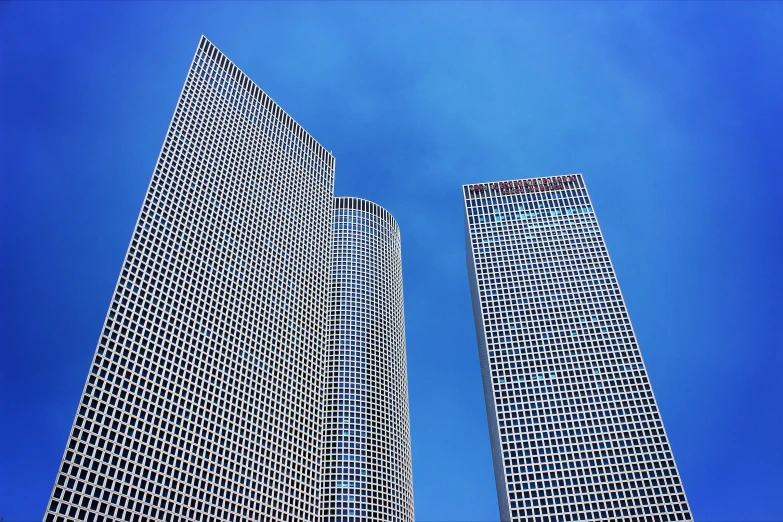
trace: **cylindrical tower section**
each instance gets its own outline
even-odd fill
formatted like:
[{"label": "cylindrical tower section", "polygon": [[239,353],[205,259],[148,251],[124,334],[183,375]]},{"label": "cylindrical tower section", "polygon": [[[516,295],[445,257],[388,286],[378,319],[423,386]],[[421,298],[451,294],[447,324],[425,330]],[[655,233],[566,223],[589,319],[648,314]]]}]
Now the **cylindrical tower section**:
[{"label": "cylindrical tower section", "polygon": [[343,197],[334,199],[330,332],[328,341],[326,366],[321,497],[321,521],[328,522],[390,521],[413,522],[414,515],[402,277],[400,232],[398,225],[390,213],[375,203],[358,198]]}]

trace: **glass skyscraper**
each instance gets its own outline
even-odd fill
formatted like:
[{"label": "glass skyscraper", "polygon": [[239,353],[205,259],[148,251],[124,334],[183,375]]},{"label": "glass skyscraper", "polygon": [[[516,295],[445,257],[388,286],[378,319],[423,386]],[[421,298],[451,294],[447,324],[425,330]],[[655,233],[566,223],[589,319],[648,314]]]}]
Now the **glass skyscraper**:
[{"label": "glass skyscraper", "polygon": [[[340,320],[330,313],[335,158],[203,36],[192,61],[154,171],[121,269],[44,518],[46,522],[81,520],[100,522],[313,521],[320,520],[323,404],[327,335]],[[407,407],[401,406],[402,395],[393,393],[396,418],[375,420],[388,405],[367,388],[360,390],[366,403],[367,429],[350,426],[367,438],[367,475],[361,486],[385,493],[391,490],[387,467],[408,464],[400,445],[409,445]],[[402,380],[392,392],[406,391],[401,292],[377,308],[375,323],[361,327],[367,357],[403,357],[380,361],[376,371],[387,368]],[[386,503],[383,520],[401,520],[409,505]],[[380,241],[359,250],[365,255],[374,246],[387,248],[377,255],[385,261],[400,240],[398,235],[388,248]],[[399,266],[390,262],[377,267],[396,270],[379,280],[400,282]],[[372,463],[376,446],[383,448],[384,463]],[[357,275],[356,286],[365,290],[368,280]],[[388,377],[374,375],[374,383],[386,385]],[[378,433],[402,439],[372,439]]]},{"label": "glass skyscraper", "polygon": [[575,175],[464,185],[467,259],[500,514],[503,521],[561,522],[586,520],[651,522],[693,520],[636,339],[583,177]]},{"label": "glass skyscraper", "polygon": [[323,522],[396,521],[413,522],[413,496],[404,321],[400,230],[390,213],[373,202],[357,198],[340,197],[334,201],[334,239],[332,260],[331,313],[326,365],[321,509]]}]

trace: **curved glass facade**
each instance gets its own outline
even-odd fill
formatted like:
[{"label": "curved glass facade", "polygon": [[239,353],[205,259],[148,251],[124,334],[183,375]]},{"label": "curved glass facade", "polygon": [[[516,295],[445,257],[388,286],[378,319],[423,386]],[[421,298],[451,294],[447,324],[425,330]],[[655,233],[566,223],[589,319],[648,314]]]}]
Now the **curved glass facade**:
[{"label": "curved glass facade", "polygon": [[334,237],[332,257],[331,315],[326,364],[323,428],[323,450],[321,496],[321,519],[330,522],[387,521],[413,521],[413,498],[403,302],[400,233],[396,221],[384,208],[362,198],[335,198],[333,227]]}]

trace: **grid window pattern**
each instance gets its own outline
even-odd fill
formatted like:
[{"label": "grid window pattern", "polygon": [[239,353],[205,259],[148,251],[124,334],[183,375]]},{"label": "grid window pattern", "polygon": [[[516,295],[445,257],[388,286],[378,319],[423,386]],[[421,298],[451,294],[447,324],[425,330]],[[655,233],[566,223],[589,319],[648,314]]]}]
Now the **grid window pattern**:
[{"label": "grid window pattern", "polygon": [[618,283],[582,175],[464,186],[467,257],[501,520],[548,522],[607,520],[650,522],[693,520]]},{"label": "grid window pattern", "polygon": [[324,345],[328,316],[329,281],[334,159],[203,36],[191,65],[140,212],[104,324],[44,520],[123,521],[312,521],[317,520],[320,470],[320,424]]},{"label": "grid window pattern", "polygon": [[334,212],[330,326],[326,363],[325,400],[323,418],[323,472],[321,486],[321,520],[327,522],[392,521],[413,522],[413,499],[402,280],[400,232],[396,221],[386,210],[371,202],[356,198],[336,198]]}]

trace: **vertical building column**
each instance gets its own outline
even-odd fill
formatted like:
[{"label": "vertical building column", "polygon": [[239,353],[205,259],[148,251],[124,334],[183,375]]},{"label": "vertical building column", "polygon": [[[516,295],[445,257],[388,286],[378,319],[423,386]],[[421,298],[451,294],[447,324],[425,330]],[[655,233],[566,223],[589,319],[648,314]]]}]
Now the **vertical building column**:
[{"label": "vertical building column", "polygon": [[346,522],[377,520],[413,522],[413,500],[402,278],[400,231],[396,222],[386,210],[372,202],[356,198],[339,197],[334,204],[330,326],[326,361],[325,402],[323,418],[323,471],[321,483],[321,521]]},{"label": "vertical building column", "polygon": [[693,520],[690,511],[624,301],[582,175],[574,175],[463,185],[468,268],[501,520],[508,521],[566,522],[587,520],[668,521]]}]

